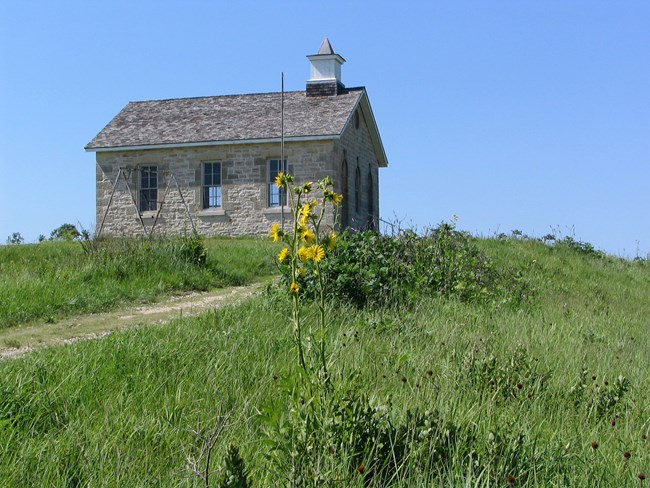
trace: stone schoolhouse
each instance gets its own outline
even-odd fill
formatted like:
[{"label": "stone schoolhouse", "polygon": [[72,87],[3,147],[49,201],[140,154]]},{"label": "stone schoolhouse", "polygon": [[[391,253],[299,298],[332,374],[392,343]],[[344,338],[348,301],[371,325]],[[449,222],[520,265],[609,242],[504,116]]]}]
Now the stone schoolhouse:
[{"label": "stone schoolhouse", "polygon": [[[334,179],[336,191],[345,196],[337,219],[341,228],[359,229],[374,228],[379,222],[379,168],[386,167],[388,163],[365,87],[346,88],[341,81],[341,65],[346,61],[334,51],[326,38],[317,54],[309,56],[311,75],[304,91],[236,95],[130,102],[84,149],[96,153],[96,230],[103,235],[139,235],[153,232],[179,233],[194,227],[202,235],[265,235],[272,224],[291,217],[285,195],[273,183],[278,171],[293,173],[297,184],[330,176]],[[284,162],[281,157],[281,139],[284,143]],[[328,223],[333,224],[334,216],[329,214]]]}]

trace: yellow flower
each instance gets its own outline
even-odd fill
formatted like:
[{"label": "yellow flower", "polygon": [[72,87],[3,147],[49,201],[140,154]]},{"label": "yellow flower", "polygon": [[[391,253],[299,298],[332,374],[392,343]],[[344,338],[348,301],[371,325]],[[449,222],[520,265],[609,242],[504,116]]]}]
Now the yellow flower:
[{"label": "yellow flower", "polygon": [[327,243],[329,250],[333,250],[335,246],[337,241],[337,237],[336,233],[332,232],[331,232],[328,237],[328,243]]},{"label": "yellow flower", "polygon": [[281,236],[281,232],[279,224],[275,223],[274,223],[271,228],[269,232],[269,236],[273,239],[273,242],[277,242]]},{"label": "yellow flower", "polygon": [[276,242],[280,239],[281,232],[279,224],[275,223],[271,226],[270,232],[269,230],[269,236],[274,240],[272,241]]},{"label": "yellow flower", "polygon": [[317,246],[312,246],[313,252],[313,260],[317,263],[321,261],[321,260],[325,258],[325,252],[324,248],[320,245],[315,245]]},{"label": "yellow flower", "polygon": [[279,253],[277,258],[280,263],[283,263],[286,259],[289,253],[289,249],[287,248],[283,248]]},{"label": "yellow flower", "polygon": [[283,188],[285,185],[285,176],[283,172],[279,172],[275,178],[275,185],[280,188]]},{"label": "yellow flower", "polygon": [[344,195],[333,192],[332,201],[335,205],[339,205],[342,200]]},{"label": "yellow flower", "polygon": [[298,255],[300,260],[304,263],[308,262],[311,258],[312,260],[314,256],[313,249],[310,247],[306,247],[302,246],[298,251]]},{"label": "yellow flower", "polygon": [[291,293],[296,294],[298,294],[299,290],[299,286],[294,282],[292,282],[289,288]]},{"label": "yellow flower", "polygon": [[301,238],[306,244],[310,244],[314,238],[314,233],[310,230],[307,227],[302,233]]},{"label": "yellow flower", "polygon": [[311,212],[311,203],[305,203],[300,210],[300,218],[299,220],[300,226],[304,228],[306,225]]}]

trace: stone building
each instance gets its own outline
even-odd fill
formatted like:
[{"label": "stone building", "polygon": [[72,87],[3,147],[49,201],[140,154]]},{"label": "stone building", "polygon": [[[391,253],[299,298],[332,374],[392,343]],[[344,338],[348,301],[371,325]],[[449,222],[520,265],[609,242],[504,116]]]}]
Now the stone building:
[{"label": "stone building", "polygon": [[[334,51],[326,38],[317,54],[309,56],[311,75],[305,91],[236,95],[130,102],[84,149],[96,153],[96,212],[97,232],[103,235],[134,235],[153,232],[180,233],[194,226],[201,235],[251,235],[267,233],[271,224],[291,217],[285,194],[272,184],[277,173],[284,170],[294,175],[297,183],[319,180],[328,175],[335,180],[335,190],[345,196],[337,217],[339,226],[360,229],[377,226],[379,216],[379,168],[387,166],[387,160],[365,88],[346,88],[341,81],[341,65],[346,61]],[[330,225],[335,216],[328,215]]]}]

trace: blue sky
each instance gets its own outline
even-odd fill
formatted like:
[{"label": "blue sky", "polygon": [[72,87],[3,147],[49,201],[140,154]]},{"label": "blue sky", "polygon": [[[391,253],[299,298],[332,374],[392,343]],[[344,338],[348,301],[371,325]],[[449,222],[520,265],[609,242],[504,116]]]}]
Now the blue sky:
[{"label": "blue sky", "polygon": [[390,164],[380,175],[381,217],[424,228],[458,216],[458,228],[486,236],[517,229],[535,237],[553,233],[586,241],[612,254],[647,257],[650,246],[650,1],[480,1],[374,2],[346,1],[312,2],[127,1],[95,2],[8,0],[0,3],[0,241],[18,231],[30,242],[66,222],[94,228],[95,155],[82,149],[127,102],[137,100],[276,91],[284,70],[286,90],[303,90],[310,71],[306,55],[315,53],[325,35],[345,60],[342,77],[346,86],[366,85]]}]

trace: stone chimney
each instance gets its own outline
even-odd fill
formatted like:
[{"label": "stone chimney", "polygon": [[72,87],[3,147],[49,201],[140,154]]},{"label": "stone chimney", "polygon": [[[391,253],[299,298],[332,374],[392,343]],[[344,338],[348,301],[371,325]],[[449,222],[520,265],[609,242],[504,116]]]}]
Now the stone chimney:
[{"label": "stone chimney", "polygon": [[341,66],[346,60],[339,55],[335,54],[327,37],[323,41],[317,54],[313,55],[307,56],[311,63],[310,78],[307,82],[306,93],[307,97],[314,96],[334,96],[343,92],[345,88],[341,81]]}]

